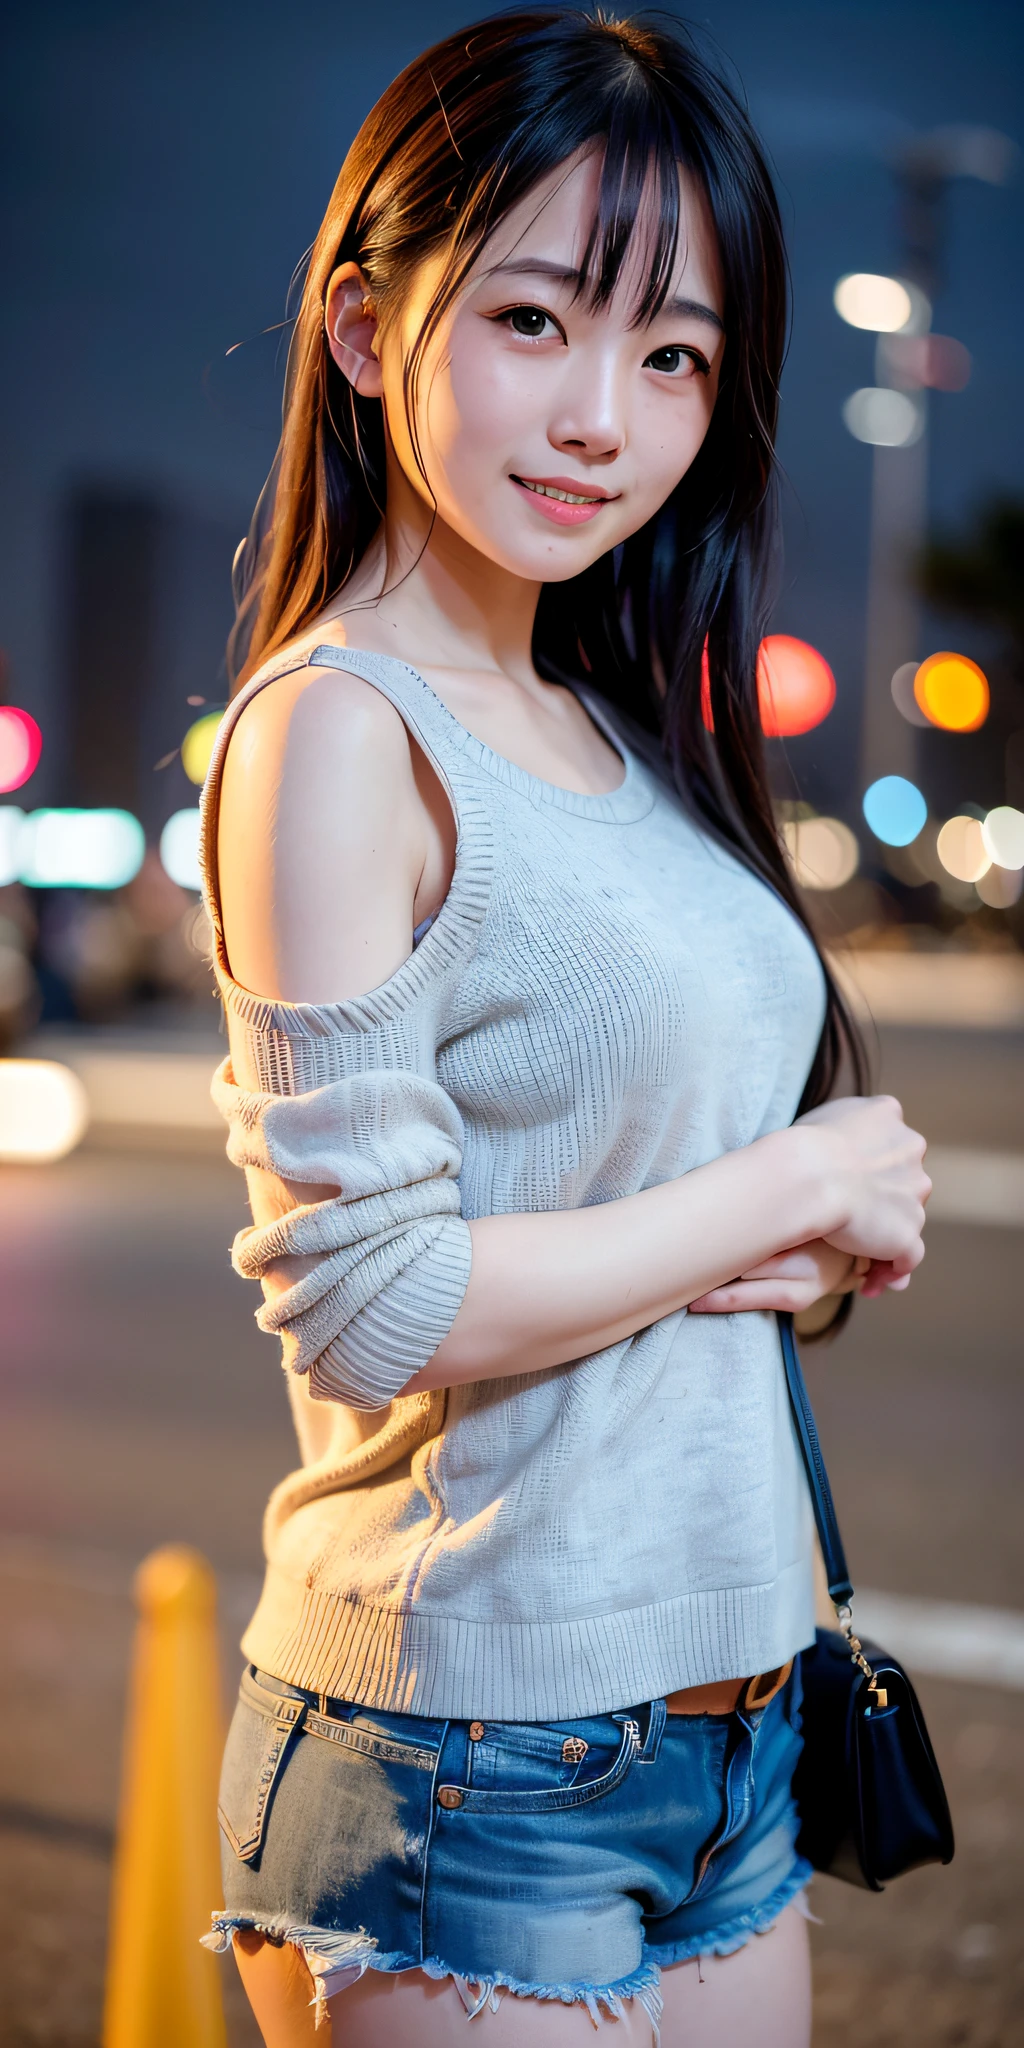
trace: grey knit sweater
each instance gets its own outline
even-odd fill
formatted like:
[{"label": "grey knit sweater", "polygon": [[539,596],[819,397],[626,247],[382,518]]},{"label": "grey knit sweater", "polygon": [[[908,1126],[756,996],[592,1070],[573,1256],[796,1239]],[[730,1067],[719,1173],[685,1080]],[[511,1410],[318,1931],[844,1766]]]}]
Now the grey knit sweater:
[{"label": "grey knit sweater", "polygon": [[242,1167],[339,1191],[273,1222],[241,1230],[232,1252],[238,1272],[256,1278],[282,1253],[315,1254],[312,1270],[256,1320],[281,1338],[303,1463],[268,1503],[265,1590],[242,1644],[247,1657],[289,1682],[380,1707],[432,1715],[537,1720],[608,1711],[685,1686],[771,1669],[813,1638],[812,1525],[772,1315],[672,1316],[571,1366],[408,1397],[401,1391],[446,1335],[464,1294],[471,1263],[470,1218],[609,1202],[680,1174],[792,1121],[822,1024],[823,982],[810,942],[778,898],[695,826],[664,782],[624,741],[599,697],[580,694],[624,761],[624,781],[610,795],[580,795],[546,784],[498,756],[460,726],[420,676],[400,661],[324,645],[308,661],[361,675],[395,705],[448,789],[459,831],[450,895],[422,942],[385,984],[361,998],[322,1006],[263,1000],[232,981],[220,931],[215,862],[218,789],[227,740],[244,703],[297,660],[278,661],[229,707],[204,792],[205,875],[230,1047],[214,1089],[230,1127],[229,1156]]}]

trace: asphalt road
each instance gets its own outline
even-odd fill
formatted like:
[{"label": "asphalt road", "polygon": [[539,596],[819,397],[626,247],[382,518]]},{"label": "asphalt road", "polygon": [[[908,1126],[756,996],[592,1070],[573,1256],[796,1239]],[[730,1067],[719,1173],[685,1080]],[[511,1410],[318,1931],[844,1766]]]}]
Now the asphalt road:
[{"label": "asphalt road", "polygon": [[[254,1330],[252,1293],[231,1274],[226,1248],[243,1215],[239,1178],[215,1157],[82,1150],[57,1167],[0,1171],[0,1273],[5,1315],[0,1400],[0,1742],[0,2048],[91,2048],[98,2038],[106,1902],[134,1562],[160,1541],[192,1541],[219,1569],[226,1594],[226,1668],[259,1554],[259,1520],[268,1489],[294,1459],[286,1396],[271,1345]],[[927,1260],[907,1295],[860,1307],[839,1341],[806,1361],[855,1578],[886,1591],[1024,1608],[1020,1303],[1024,1232],[935,1223]],[[930,1680],[920,1687],[952,1793],[960,1847],[952,1870],[915,1873],[879,1900],[821,1880],[811,1900],[819,1916],[816,2048],[892,2048],[909,2042],[1004,2048],[1024,2043],[1024,1988],[1019,1933],[1024,1874],[1024,1694]],[[884,1037],[882,1079],[933,1141],[1024,1150],[1020,1039],[890,1030]],[[256,2048],[253,2026],[230,1990],[231,2048]]]}]

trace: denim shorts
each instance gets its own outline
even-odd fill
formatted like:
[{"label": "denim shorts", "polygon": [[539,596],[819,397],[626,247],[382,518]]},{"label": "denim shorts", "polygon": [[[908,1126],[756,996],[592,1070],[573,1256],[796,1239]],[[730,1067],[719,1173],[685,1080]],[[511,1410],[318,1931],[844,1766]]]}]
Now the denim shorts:
[{"label": "denim shorts", "polygon": [[664,1700],[590,1718],[543,1724],[435,1720],[319,1699],[250,1668],[245,1673],[225,1752],[221,1790],[225,1903],[206,1945],[227,1949],[234,1929],[252,1928],[301,1947],[316,1984],[318,2021],[334,1992],[369,1967],[386,1973],[416,1968],[435,1978],[453,1978],[470,2015],[496,2008],[499,1986],[519,1995],[584,2003],[595,2021],[636,1997],[649,2013],[657,2039],[659,1968],[704,1954],[727,1955],[773,1924],[812,1874],[795,1849],[796,1817],[791,1785],[801,1740],[799,1658],[792,1676],[767,1706],[724,1715],[666,1716]]}]

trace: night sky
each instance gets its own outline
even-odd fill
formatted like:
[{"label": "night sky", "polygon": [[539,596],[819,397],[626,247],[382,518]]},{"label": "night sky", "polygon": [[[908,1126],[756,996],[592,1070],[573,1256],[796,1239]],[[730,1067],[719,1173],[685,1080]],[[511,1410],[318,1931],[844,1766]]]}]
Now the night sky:
[{"label": "night sky", "polygon": [[[166,7],[41,0],[10,10],[3,129],[5,319],[3,323],[2,641],[11,655],[7,694],[36,712],[58,757],[63,618],[58,513],[68,483],[83,477],[154,488],[227,543],[241,534],[275,441],[275,343],[258,340],[225,363],[225,350],[280,318],[289,271],[314,236],[339,163],[361,118],[392,75],[426,43],[476,16],[473,7],[383,0],[376,7],[226,0]],[[894,267],[897,223],[886,149],[911,131],[953,122],[985,123],[1023,143],[1024,8],[991,0],[972,4],[787,4],[726,0],[690,18],[735,67],[772,156],[789,230],[794,284],[793,338],[785,378],[781,452],[788,480],[786,585],[777,623],[816,642],[836,670],[841,701],[827,725],[801,747],[801,764],[826,794],[840,792],[854,734],[863,645],[870,451],[848,436],[839,409],[849,390],[873,380],[873,337],[843,327],[831,307],[832,284],[843,271]],[[935,306],[934,327],[967,343],[975,368],[968,390],[932,401],[931,500],[934,518],[958,523],[993,490],[1024,488],[1024,423],[1020,395],[1024,322],[1024,170],[1001,188],[964,180],[951,193],[946,284]],[[219,695],[203,655],[178,654],[175,689]],[[31,786],[35,803],[49,794],[43,770]],[[187,651],[189,622],[169,622]]]}]

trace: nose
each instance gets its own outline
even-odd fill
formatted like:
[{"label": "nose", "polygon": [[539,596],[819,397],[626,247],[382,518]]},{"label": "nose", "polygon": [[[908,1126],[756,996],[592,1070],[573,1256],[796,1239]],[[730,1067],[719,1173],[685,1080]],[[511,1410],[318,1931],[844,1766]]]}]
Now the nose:
[{"label": "nose", "polygon": [[610,461],[623,451],[626,443],[626,423],[621,378],[612,352],[603,350],[587,351],[582,361],[576,352],[548,428],[549,444],[556,449],[586,456],[595,461]]}]

